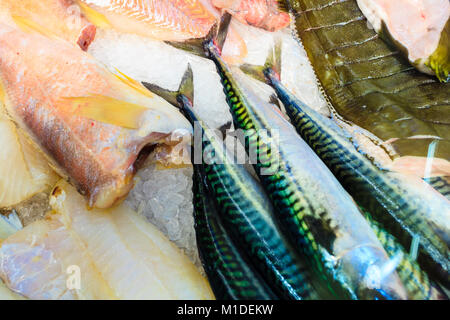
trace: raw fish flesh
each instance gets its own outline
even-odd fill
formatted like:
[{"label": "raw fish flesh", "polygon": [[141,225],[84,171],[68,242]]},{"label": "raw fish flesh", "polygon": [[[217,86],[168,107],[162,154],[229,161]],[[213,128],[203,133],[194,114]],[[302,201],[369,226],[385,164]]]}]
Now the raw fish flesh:
[{"label": "raw fish flesh", "polygon": [[19,0],[0,0],[0,15],[2,23],[19,19],[25,19],[31,23],[40,25],[47,30],[51,30],[55,35],[68,41],[79,45],[81,49],[86,50],[93,40],[96,33],[96,27],[87,20],[73,0]]},{"label": "raw fish flesh", "polygon": [[153,38],[157,40],[178,41],[194,38],[201,38],[207,35],[210,29],[214,24],[216,20],[213,14],[205,8],[199,0],[138,0],[134,1],[124,0],[78,0],[77,2],[93,22],[101,20],[101,27],[112,27],[121,32],[132,33]]},{"label": "raw fish flesh", "polygon": [[358,5],[376,31],[399,48],[408,58],[411,63],[420,71],[430,74],[436,74],[441,81],[447,81],[449,76],[450,66],[450,52],[449,48],[450,44],[449,40],[450,26],[449,22],[450,14],[450,2],[446,0],[358,0]]},{"label": "raw fish flesh", "polygon": [[276,31],[288,26],[290,22],[289,14],[279,11],[278,6],[278,0],[212,0],[213,5],[219,8],[225,9],[227,11],[231,14],[238,20],[243,23],[270,31]]},{"label": "raw fish flesh", "polygon": [[124,205],[108,210],[88,210],[82,197],[67,183],[62,181],[55,187],[50,200],[53,211],[48,214],[45,220],[37,221],[14,234],[2,243],[0,249],[0,277],[9,288],[28,298],[39,299],[213,299],[214,297],[206,280],[182,252],[154,227],[137,214]]},{"label": "raw fish flesh", "polygon": [[41,191],[47,190],[52,187],[57,180],[56,175],[48,165],[43,155],[24,135],[5,114],[3,105],[0,103],[0,184],[0,208],[9,208],[30,198]]}]

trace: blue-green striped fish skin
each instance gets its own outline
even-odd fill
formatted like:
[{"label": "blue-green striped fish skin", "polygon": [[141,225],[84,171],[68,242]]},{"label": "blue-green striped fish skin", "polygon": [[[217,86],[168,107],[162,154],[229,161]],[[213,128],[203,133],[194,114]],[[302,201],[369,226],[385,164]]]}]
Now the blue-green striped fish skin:
[{"label": "blue-green striped fish skin", "polygon": [[194,182],[193,186],[194,200],[194,213],[197,244],[202,263],[216,298],[220,300],[268,300],[277,299],[265,283],[240,254],[238,250],[233,243],[219,220],[217,211],[199,171],[202,168],[194,167]]},{"label": "blue-green striped fish skin", "polygon": [[[234,73],[223,61],[213,42],[207,42],[206,47],[209,57],[215,62],[236,126],[248,132],[247,141],[249,145],[256,144],[260,147],[258,157],[259,161],[256,170],[277,211],[277,218],[295,246],[302,251],[313,270],[328,283],[330,291],[338,292],[346,298],[360,298],[367,299],[386,298],[403,299],[407,297],[405,289],[395,271],[390,273],[377,285],[372,285],[370,269],[384,270],[384,266],[390,262],[388,256],[351,198],[306,143],[299,138],[294,128],[272,106],[261,101],[251,88],[244,86],[246,76],[236,70]],[[262,138],[257,132],[261,130],[276,129],[280,134],[279,144],[269,147],[270,142]],[[262,174],[261,169],[268,169],[269,175]],[[278,159],[280,166],[272,166]]]},{"label": "blue-green striped fish skin", "polygon": [[235,242],[247,255],[261,275],[273,290],[280,298],[300,300],[305,299],[317,299],[318,297],[310,282],[308,274],[296,256],[294,252],[290,249],[272,220],[272,207],[264,192],[242,165],[235,164],[224,151],[224,144],[199,119],[186,97],[182,96],[180,100],[184,107],[184,112],[190,122],[201,126],[203,162],[204,174],[203,179],[207,182],[213,196],[216,200],[216,206],[219,210],[220,217]]},{"label": "blue-green striped fish skin", "polygon": [[399,256],[397,271],[407,290],[408,294],[408,299],[417,300],[444,300],[447,298],[442,291],[430,280],[428,276],[421,268],[417,262],[412,259],[405,249],[392,234],[387,231],[366,212],[366,218],[388,254],[392,258]]},{"label": "blue-green striped fish skin", "polygon": [[450,253],[449,249],[450,239],[450,202],[422,181],[409,178],[400,174],[380,170],[358,151],[350,140],[347,134],[330,119],[323,116],[301,102],[281,84],[275,71],[269,68],[264,71],[267,78],[285,107],[288,115],[302,138],[310,145],[356,200],[371,211],[376,219],[384,225],[401,239],[404,246],[408,246],[412,237],[419,237],[422,251],[426,255],[427,265],[433,263],[433,271],[444,284],[448,284],[450,268]]},{"label": "blue-green striped fish skin", "polygon": [[450,177],[448,176],[436,176],[434,177],[424,178],[424,182],[425,181],[429,184],[435,189],[443,195],[450,201]]}]

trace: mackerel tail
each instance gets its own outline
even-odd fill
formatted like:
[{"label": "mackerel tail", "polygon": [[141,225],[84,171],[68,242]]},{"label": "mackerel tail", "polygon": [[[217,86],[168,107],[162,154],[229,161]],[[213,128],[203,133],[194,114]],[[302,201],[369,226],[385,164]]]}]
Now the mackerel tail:
[{"label": "mackerel tail", "polygon": [[[246,147],[250,150],[256,150],[257,162],[254,167],[275,208],[277,221],[294,246],[302,255],[309,267],[335,297],[347,299],[407,299],[406,291],[396,272],[390,268],[390,259],[356,205],[329,170],[305,142],[300,139],[295,130],[274,107],[258,98],[258,94],[251,88],[245,75],[237,69],[232,70],[221,58],[219,49],[213,41],[208,41],[205,46],[210,58],[216,65],[236,127],[242,129],[246,134]],[[269,137],[276,132],[271,129],[279,131],[279,142],[274,144]],[[374,270],[378,270],[380,277],[376,279]],[[264,129],[268,135],[263,134]]]},{"label": "mackerel tail", "polygon": [[450,282],[450,253],[449,249],[450,239],[450,202],[423,181],[416,181],[398,174],[379,169],[367,158],[356,149],[348,134],[332,120],[318,113],[303,103],[284,87],[280,80],[279,73],[280,60],[279,46],[275,46],[274,55],[270,55],[264,67],[243,66],[244,71],[255,76],[263,73],[267,81],[275,90],[278,96],[283,103],[289,117],[300,135],[316,153],[340,181],[346,189],[355,199],[359,203],[371,212],[376,220],[392,233],[396,235],[404,247],[409,247],[413,238],[418,238],[420,242],[420,253],[419,260],[424,267],[448,289]]},{"label": "mackerel tail", "polygon": [[193,186],[195,227],[198,247],[201,260],[206,273],[216,298],[220,300],[271,300],[277,298],[268,287],[266,284],[241,255],[233,243],[220,221],[215,207],[210,195],[199,171],[202,168],[194,167],[194,181]]},{"label": "mackerel tail", "polygon": [[[297,300],[319,298],[310,284],[309,276],[296,255],[282,236],[272,219],[273,214],[272,207],[264,192],[243,166],[235,163],[224,150],[226,150],[223,141],[210,130],[198,116],[192,106],[193,97],[192,84],[192,71],[188,68],[178,92],[176,93],[145,84],[154,92],[175,104],[174,94],[176,95],[185,115],[194,127],[195,141],[193,156],[193,163],[196,170],[201,173],[202,181],[205,181],[216,204],[221,221],[237,245],[246,255],[271,288],[280,298]],[[197,150],[201,146],[201,158],[197,160]]]}]

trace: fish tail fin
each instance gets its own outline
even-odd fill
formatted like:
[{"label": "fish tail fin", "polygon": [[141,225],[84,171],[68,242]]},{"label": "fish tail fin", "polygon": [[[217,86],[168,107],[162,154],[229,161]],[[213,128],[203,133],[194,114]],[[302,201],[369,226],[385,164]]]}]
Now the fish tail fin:
[{"label": "fish tail fin", "polygon": [[213,45],[221,52],[223,46],[228,32],[228,28],[231,21],[231,16],[229,13],[225,12],[222,16],[219,23],[215,23],[211,28],[208,34],[204,38],[196,39],[190,39],[182,42],[168,41],[164,41],[171,46],[201,57],[208,58],[208,53],[207,45]]},{"label": "fish tail fin", "polygon": [[230,13],[226,12],[221,17],[219,25],[216,25],[217,31],[216,36],[215,34],[214,38],[210,38],[209,41],[214,41],[214,43],[221,53],[228,34],[228,32],[232,17]]},{"label": "fish tail fin", "polygon": [[180,86],[178,90],[178,93],[188,98],[191,103],[191,105],[193,105],[194,99],[194,82],[192,69],[190,64],[188,63],[187,69],[186,70],[181,81]]},{"label": "fish tail fin", "polygon": [[274,45],[270,51],[267,57],[265,64],[262,66],[247,64],[243,64],[240,68],[243,72],[262,82],[270,82],[270,78],[274,77],[278,80],[280,80],[281,66],[281,51],[282,43],[280,38],[277,38]]},{"label": "fish tail fin", "polygon": [[177,91],[168,90],[154,84],[145,82],[142,83],[146,88],[155,94],[161,97],[176,107],[180,108],[179,98],[181,94],[188,99],[191,103],[192,106],[194,99],[193,75],[192,68],[188,62],[188,67],[183,76],[179,87]]}]

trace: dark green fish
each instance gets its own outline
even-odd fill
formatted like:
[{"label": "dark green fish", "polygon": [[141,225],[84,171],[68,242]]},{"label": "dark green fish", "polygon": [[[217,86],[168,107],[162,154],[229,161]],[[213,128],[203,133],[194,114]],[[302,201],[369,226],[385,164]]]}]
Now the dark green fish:
[{"label": "dark green fish", "polygon": [[429,278],[427,274],[421,269],[418,263],[411,258],[403,246],[398,241],[395,237],[385,230],[381,225],[371,218],[367,212],[366,214],[366,218],[391,259],[396,260],[397,265],[396,269],[407,290],[409,299],[418,300],[438,300],[447,299],[441,291]]},{"label": "dark green fish", "polygon": [[216,201],[221,220],[238,246],[242,248],[255,267],[273,290],[283,299],[314,299],[318,297],[310,284],[307,273],[294,253],[283,238],[273,221],[273,209],[263,190],[241,164],[237,164],[230,157],[222,140],[200,120],[192,106],[193,97],[192,84],[192,72],[189,67],[182,81],[180,92],[170,92],[155,86],[144,83],[147,88],[173,103],[176,96],[185,114],[194,127],[196,145],[194,151],[201,150],[202,159],[197,159],[194,155],[193,162],[195,167],[202,167],[204,171],[196,170],[204,173],[203,179],[207,182],[212,196]]},{"label": "dark green fish", "polygon": [[[260,99],[256,90],[250,86],[249,79],[238,69],[231,69],[221,58],[220,51],[213,41],[207,41],[205,45],[209,58],[214,61],[221,79],[230,109],[237,127],[245,131],[247,147],[252,158],[252,150],[255,150],[257,162],[253,165],[276,210],[276,219],[289,237],[294,246],[302,253],[309,266],[335,296],[341,298],[382,299],[405,299],[407,295],[404,287],[395,271],[391,268],[387,254],[352,199],[322,162],[306,143],[298,137],[294,127],[270,104]],[[279,139],[275,139],[278,131]]]},{"label": "dark green fish", "polygon": [[432,270],[444,283],[448,283],[450,268],[449,254],[450,232],[450,202],[422,181],[416,181],[401,175],[381,170],[356,149],[347,133],[332,120],[323,116],[304,104],[285,88],[281,82],[278,73],[272,68],[279,69],[281,65],[280,58],[280,46],[276,45],[274,57],[270,55],[265,67],[242,66],[243,70],[256,76],[264,73],[266,80],[275,90],[278,96],[283,103],[287,113],[301,137],[314,149],[317,154],[331,170],[357,202],[370,209],[375,219],[381,223],[389,230],[403,240],[402,245],[409,246],[413,237],[419,237],[421,252],[428,257],[426,265],[433,264]]},{"label": "dark green fish", "polygon": [[194,213],[197,244],[202,263],[216,298],[220,300],[269,300],[278,298],[271,291],[266,284],[249,264],[241,255],[229,236],[218,217],[218,213],[212,201],[212,196],[208,191],[206,186],[199,171],[202,168],[194,167],[194,174],[193,192],[194,196]]},{"label": "dark green fish", "polygon": [[[440,147],[436,151],[435,157],[450,160],[450,83],[441,83],[434,77],[419,72],[403,57],[402,53],[383,41],[373,29],[369,29],[367,21],[354,0],[286,0],[293,11],[296,36],[301,40],[323,89],[336,111],[346,119],[374,134],[384,142],[391,139],[393,148],[401,156],[415,156],[426,157],[430,142],[439,138]],[[421,139],[407,139],[414,136]]]}]

